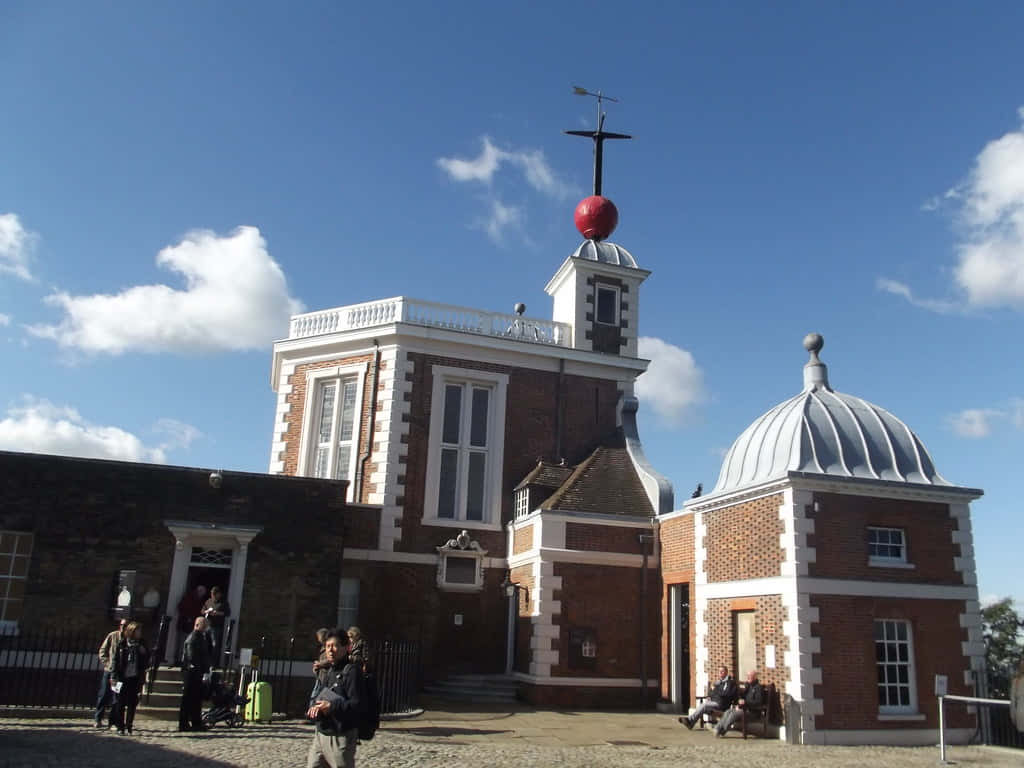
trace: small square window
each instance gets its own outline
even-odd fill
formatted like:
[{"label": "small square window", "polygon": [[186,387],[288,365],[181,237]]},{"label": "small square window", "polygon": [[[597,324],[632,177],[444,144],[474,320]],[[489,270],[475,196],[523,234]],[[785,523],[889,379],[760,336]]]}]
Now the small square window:
[{"label": "small square window", "polygon": [[868,554],[871,561],[877,561],[900,563],[906,563],[906,553],[905,538],[903,529],[878,527],[868,527]]}]

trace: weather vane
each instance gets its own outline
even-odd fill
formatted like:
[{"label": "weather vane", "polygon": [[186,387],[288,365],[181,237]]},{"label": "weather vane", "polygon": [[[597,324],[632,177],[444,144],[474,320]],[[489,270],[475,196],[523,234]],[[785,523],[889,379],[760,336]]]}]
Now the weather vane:
[{"label": "weather vane", "polygon": [[603,143],[606,139],[632,139],[630,135],[602,131],[605,118],[605,114],[602,110],[602,101],[606,100],[618,103],[618,99],[604,95],[601,91],[591,92],[579,86],[573,86],[573,92],[577,95],[596,97],[597,103],[597,131],[584,131],[568,130],[563,133],[591,138],[594,143],[594,195],[601,196],[602,185]]}]

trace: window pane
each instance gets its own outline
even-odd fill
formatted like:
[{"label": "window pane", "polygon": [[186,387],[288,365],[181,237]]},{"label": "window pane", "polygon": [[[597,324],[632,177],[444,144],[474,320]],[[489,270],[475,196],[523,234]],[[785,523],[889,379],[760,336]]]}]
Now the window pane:
[{"label": "window pane", "polygon": [[896,638],[901,641],[905,642],[907,639],[907,627],[906,623],[902,622],[894,622],[896,630]]},{"label": "window pane", "polygon": [[487,425],[489,394],[489,390],[475,387],[472,392],[472,412],[470,445],[484,448],[487,444]]},{"label": "window pane", "polygon": [[469,461],[466,517],[470,520],[482,520],[484,504],[484,482],[486,454],[473,452],[469,456]]},{"label": "window pane", "polygon": [[335,479],[346,480],[350,479],[351,445],[343,445],[338,447],[337,456],[337,462]]},{"label": "window pane", "polygon": [[445,581],[453,584],[475,584],[476,578],[476,568],[477,558],[471,558],[448,555],[446,558]]},{"label": "window pane", "polygon": [[876,621],[874,625],[875,635],[875,641],[884,639],[884,626],[883,622]]},{"label": "window pane", "polygon": [[445,391],[444,415],[443,419],[442,442],[448,444],[459,444],[459,431],[461,411],[461,403],[462,387],[458,385],[447,385]]},{"label": "window pane", "polygon": [[348,380],[343,383],[342,404],[342,410],[339,440],[344,441],[352,440],[356,392],[356,380]]},{"label": "window pane", "polygon": [[325,443],[330,441],[331,433],[331,423],[333,418],[336,389],[336,384],[332,382],[324,385],[322,389],[320,411],[320,419],[318,431],[319,439],[319,443]]},{"label": "window pane", "polygon": [[606,288],[598,288],[597,293],[597,322],[605,324],[614,324],[616,321],[616,303],[617,291]]},{"label": "window pane", "polygon": [[317,449],[315,472],[315,477],[320,478],[326,478],[329,476],[328,471],[329,448],[325,446]]},{"label": "window pane", "polygon": [[441,463],[438,500],[438,518],[456,518],[456,499],[458,451],[453,449],[442,449],[441,454]]}]

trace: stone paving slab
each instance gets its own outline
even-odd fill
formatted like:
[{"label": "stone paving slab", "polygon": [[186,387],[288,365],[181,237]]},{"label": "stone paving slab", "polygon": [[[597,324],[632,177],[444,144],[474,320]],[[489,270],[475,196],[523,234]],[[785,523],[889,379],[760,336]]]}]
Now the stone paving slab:
[{"label": "stone paving slab", "polygon": [[[523,766],[597,768],[677,768],[682,765],[698,768],[738,765],[747,768],[793,768],[890,766],[932,768],[938,764],[938,747],[918,748],[880,747],[795,747],[774,740],[742,739],[737,733],[716,740],[710,732],[686,731],[671,715],[638,713],[520,711],[512,712],[448,712],[432,710],[415,719],[386,722],[373,740],[358,747],[357,763],[363,766],[399,768],[484,765],[488,768],[510,768]],[[173,722],[138,718],[132,737],[92,728],[89,719],[18,719],[0,719],[0,768],[47,768],[54,766],[81,768],[170,768],[174,766],[272,768],[303,766],[311,738],[311,724],[297,720],[248,725],[235,729],[218,726],[204,734],[179,734]],[[951,747],[947,756],[960,766],[1001,768],[1024,766],[1024,754],[981,747]]]}]

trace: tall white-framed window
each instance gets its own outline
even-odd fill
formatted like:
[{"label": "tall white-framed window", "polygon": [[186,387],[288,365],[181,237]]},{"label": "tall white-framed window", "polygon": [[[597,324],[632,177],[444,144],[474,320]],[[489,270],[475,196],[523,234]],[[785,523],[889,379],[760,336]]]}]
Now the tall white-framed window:
[{"label": "tall white-framed window", "polygon": [[874,634],[876,657],[878,703],[880,714],[893,714],[916,713],[917,705],[911,624],[906,620],[887,619],[874,620]]},{"label": "tall white-framed window", "polygon": [[595,319],[597,323],[607,325],[619,325],[620,289],[612,285],[597,283],[595,287]]},{"label": "tall white-framed window", "polygon": [[433,524],[483,528],[498,528],[500,524],[501,492],[507,374],[434,366],[432,370],[433,379],[427,474],[427,503],[423,516]]},{"label": "tall white-framed window", "polygon": [[8,531],[0,531],[0,634],[16,634],[22,614],[29,564],[32,552],[34,535],[30,532]]},{"label": "tall white-framed window", "polygon": [[[329,367],[308,372],[304,422],[300,450],[299,475],[322,478],[351,481],[354,476],[358,453],[363,391],[364,365]],[[352,501],[352,487],[350,482],[347,500]]]},{"label": "tall white-framed window", "polygon": [[905,534],[903,529],[897,528],[869,526],[867,530],[868,536],[868,547],[869,561],[873,564],[907,563]]}]

